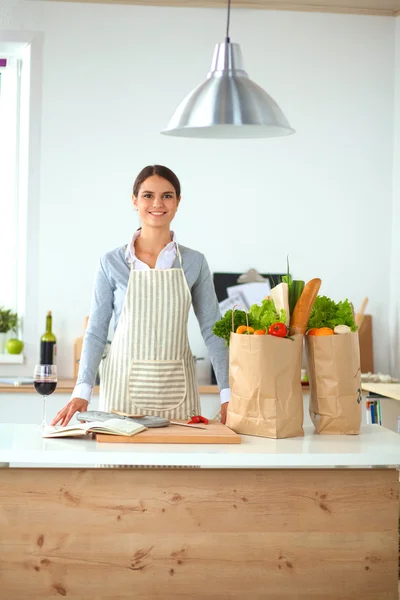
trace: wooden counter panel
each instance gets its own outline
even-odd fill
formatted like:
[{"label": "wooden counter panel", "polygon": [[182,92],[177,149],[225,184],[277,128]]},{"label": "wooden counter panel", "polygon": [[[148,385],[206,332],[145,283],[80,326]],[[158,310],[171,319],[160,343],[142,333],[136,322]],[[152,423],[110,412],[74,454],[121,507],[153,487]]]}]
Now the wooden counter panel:
[{"label": "wooden counter panel", "polygon": [[155,600],[218,600],[223,598],[281,600],[397,600],[398,480],[396,470],[296,470],[118,469],[2,469],[0,473],[0,587],[5,598],[43,599],[53,597]]}]

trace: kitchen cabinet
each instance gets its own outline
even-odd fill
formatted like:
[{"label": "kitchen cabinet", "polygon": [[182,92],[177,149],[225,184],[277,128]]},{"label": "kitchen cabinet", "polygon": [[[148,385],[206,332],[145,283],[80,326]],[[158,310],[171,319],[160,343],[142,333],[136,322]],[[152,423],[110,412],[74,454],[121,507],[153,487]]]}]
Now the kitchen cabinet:
[{"label": "kitchen cabinet", "polygon": [[[393,600],[397,599],[398,547],[398,468],[400,461],[400,436],[377,425],[364,426],[359,436],[322,436],[306,427],[305,437],[279,440],[242,436],[242,443],[230,446],[141,444],[97,444],[95,440],[43,440],[36,425],[0,425],[0,463],[25,464],[25,468],[0,468],[1,586],[3,597],[42,600],[58,595],[79,598],[133,598],[137,600],[207,599],[298,600]],[[95,467],[101,466],[141,466],[137,469]]]}]

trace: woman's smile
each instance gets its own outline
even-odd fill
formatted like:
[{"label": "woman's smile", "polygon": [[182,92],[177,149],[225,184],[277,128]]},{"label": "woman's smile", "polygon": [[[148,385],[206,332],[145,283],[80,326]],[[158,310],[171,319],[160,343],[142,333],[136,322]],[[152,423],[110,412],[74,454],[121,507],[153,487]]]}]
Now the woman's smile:
[{"label": "woman's smile", "polygon": [[149,214],[155,217],[161,217],[167,214],[167,211],[153,210],[148,210]]}]

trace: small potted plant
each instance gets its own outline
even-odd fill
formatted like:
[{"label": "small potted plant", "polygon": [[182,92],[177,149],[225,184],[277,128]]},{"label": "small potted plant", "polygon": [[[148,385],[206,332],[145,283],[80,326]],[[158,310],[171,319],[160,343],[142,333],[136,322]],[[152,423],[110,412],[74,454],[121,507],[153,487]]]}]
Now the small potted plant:
[{"label": "small potted plant", "polygon": [[0,354],[3,354],[5,352],[6,338],[8,332],[12,331],[16,332],[18,324],[18,317],[17,313],[13,313],[11,309],[6,309],[2,306],[0,309]]}]

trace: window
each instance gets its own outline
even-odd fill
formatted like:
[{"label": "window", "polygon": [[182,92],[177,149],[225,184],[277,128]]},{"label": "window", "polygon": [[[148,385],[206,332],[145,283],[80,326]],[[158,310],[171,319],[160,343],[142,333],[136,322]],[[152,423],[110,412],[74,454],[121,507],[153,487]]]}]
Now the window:
[{"label": "window", "polygon": [[20,115],[20,74],[21,62],[19,58],[14,56],[0,56],[0,255],[1,259],[0,282],[0,305],[14,310],[18,310],[18,223],[19,141]]},{"label": "window", "polygon": [[43,33],[32,31],[9,31],[0,29],[0,72],[1,76],[0,101],[0,303],[16,311],[20,318],[18,336],[25,344],[24,355],[0,355],[0,375],[9,375],[9,363],[17,365],[12,371],[17,375],[31,375],[32,369],[37,360],[38,254],[38,223],[40,203],[40,159],[41,103],[43,63]]}]

